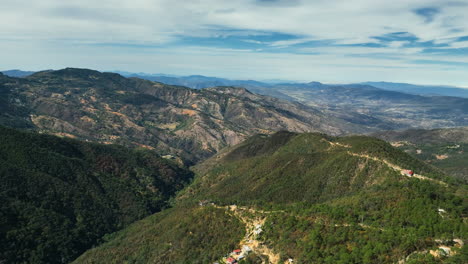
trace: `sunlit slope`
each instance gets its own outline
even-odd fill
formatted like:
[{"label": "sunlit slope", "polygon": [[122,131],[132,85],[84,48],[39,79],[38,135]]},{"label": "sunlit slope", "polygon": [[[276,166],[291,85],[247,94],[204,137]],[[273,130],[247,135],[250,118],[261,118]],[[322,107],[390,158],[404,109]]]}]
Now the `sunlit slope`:
[{"label": "sunlit slope", "polygon": [[179,207],[161,212],[137,222],[126,229],[105,238],[108,242],[95,249],[88,251],[73,263],[172,263],[176,264],[197,263],[211,263],[233,249],[244,234],[244,228],[239,220],[225,213],[224,210],[212,207]]},{"label": "sunlit slope", "polygon": [[[108,242],[78,258],[77,263],[97,263],[104,258],[107,262],[150,263],[207,263],[226,260],[225,256],[239,257],[231,251],[247,246],[252,250],[238,263],[288,263],[289,259],[297,263],[462,263],[467,256],[463,240],[468,238],[466,220],[468,208],[466,202],[467,192],[466,185],[447,177],[440,171],[414,158],[378,139],[360,136],[339,138],[318,134],[300,134],[285,132],[279,132],[271,136],[262,135],[254,136],[240,145],[229,148],[194,168],[197,174],[193,183],[178,194],[174,209],[153,216],[137,223],[110,238]],[[184,248],[163,246],[178,240],[186,241]],[[403,169],[416,172],[411,176],[402,174]],[[208,212],[217,213],[215,218],[207,217]],[[448,255],[442,255],[441,250],[450,250]],[[199,225],[201,217],[205,223]],[[221,235],[225,240],[218,240]]]},{"label": "sunlit slope", "polygon": [[318,202],[342,196],[346,194],[356,192],[368,187],[388,181],[402,181],[408,178],[401,175],[401,170],[406,169],[414,170],[418,174],[431,179],[438,179],[444,177],[442,173],[433,168],[378,139],[360,136],[339,138],[330,137],[322,134],[297,134],[286,132],[280,132],[271,136],[259,135],[250,139],[226,153],[222,153],[199,165],[195,169],[199,175],[196,179],[195,183],[185,190],[186,195],[217,200],[229,203],[250,201],[284,203],[305,201],[310,202]]}]

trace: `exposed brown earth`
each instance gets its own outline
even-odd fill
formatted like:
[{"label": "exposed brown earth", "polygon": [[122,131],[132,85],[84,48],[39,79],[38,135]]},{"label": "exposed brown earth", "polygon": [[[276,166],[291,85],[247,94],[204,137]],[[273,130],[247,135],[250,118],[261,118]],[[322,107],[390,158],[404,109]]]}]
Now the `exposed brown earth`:
[{"label": "exposed brown earth", "polygon": [[[40,72],[23,79],[0,76],[0,85],[8,95],[9,107],[14,110],[10,116],[5,112],[0,112],[0,117],[5,116],[7,121],[0,120],[0,124],[7,124],[11,120],[21,119],[31,127],[47,133],[64,135],[109,144],[120,144],[153,148],[161,154],[170,154],[180,157],[189,164],[207,158],[226,146],[238,144],[251,135],[259,133],[272,133],[282,130],[301,132],[322,132],[334,135],[362,131],[359,126],[325,115],[316,109],[299,104],[270,97],[253,94],[243,88],[221,87],[199,90],[153,82],[135,78],[125,78],[115,73],[105,73],[89,70],[68,68],[63,70]],[[14,108],[24,107],[24,116],[15,116],[21,112]]]}]

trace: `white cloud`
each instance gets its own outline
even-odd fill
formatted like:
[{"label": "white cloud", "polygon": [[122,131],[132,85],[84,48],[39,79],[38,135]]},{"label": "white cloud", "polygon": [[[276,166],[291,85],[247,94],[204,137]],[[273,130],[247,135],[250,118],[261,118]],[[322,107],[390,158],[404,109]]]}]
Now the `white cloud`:
[{"label": "white cloud", "polygon": [[[229,1],[209,0],[103,0],[99,1],[91,0],[1,0],[0,17],[0,53],[3,68],[41,67],[46,68],[80,64],[82,67],[136,71],[180,73],[176,71],[212,73],[229,77],[239,77],[256,74],[267,78],[280,76],[286,79],[310,79],[309,71],[321,76],[335,77],[337,81],[348,79],[392,76],[423,75],[422,68],[426,71],[426,78],[468,83],[457,73],[467,69],[455,68],[451,73],[435,65],[422,66],[405,62],[412,60],[443,59],[447,61],[467,59],[462,56],[456,57],[446,56],[442,58],[421,54],[421,48],[406,48],[407,42],[400,40],[391,41],[381,48],[363,47],[325,47],[308,49],[322,55],[268,54],[261,46],[255,50],[217,50],[210,48],[191,47],[177,48],[170,46],[183,36],[209,37],[234,35],[242,38],[271,31],[300,36],[298,39],[273,41],[267,44],[274,47],[284,47],[313,40],[334,40],[336,44],[378,43],[374,36],[395,32],[409,32],[421,40],[447,44],[454,48],[467,48],[466,42],[453,42],[457,37],[468,36],[468,24],[466,20],[468,4],[465,0],[455,1],[425,0],[350,0],[282,1],[278,3],[259,4],[256,0],[233,0]],[[100,47],[99,43],[162,45],[170,48],[150,49],[136,49]],[[440,11],[429,24],[423,17],[414,14],[413,9],[438,6]],[[384,54],[397,59],[355,57],[354,55]],[[406,68],[401,70],[384,71],[385,67]],[[258,40],[259,46],[266,43]]]},{"label": "white cloud", "polygon": [[468,24],[464,18],[468,10],[468,6],[451,6],[446,4],[441,8],[441,12],[432,23],[425,23],[424,19],[414,14],[413,9],[428,6],[439,6],[445,2],[432,0],[395,0],[390,2],[382,0],[359,0],[353,1],[341,0],[297,1],[291,5],[260,4],[253,0],[236,0],[230,1],[208,0],[187,0],[183,1],[165,0],[105,0],[101,1],[87,0],[44,0],[40,1],[2,0],[0,32],[3,36],[26,35],[60,39],[67,37],[107,41],[110,39],[122,42],[134,41],[151,42],[171,41],[179,34],[188,35],[207,36],[217,34],[215,28],[224,27],[250,30],[271,31],[302,35],[306,39],[340,39],[349,43],[370,39],[373,36],[399,31],[410,32],[423,40],[440,39],[453,34],[454,28],[458,31],[455,35],[468,35]]}]

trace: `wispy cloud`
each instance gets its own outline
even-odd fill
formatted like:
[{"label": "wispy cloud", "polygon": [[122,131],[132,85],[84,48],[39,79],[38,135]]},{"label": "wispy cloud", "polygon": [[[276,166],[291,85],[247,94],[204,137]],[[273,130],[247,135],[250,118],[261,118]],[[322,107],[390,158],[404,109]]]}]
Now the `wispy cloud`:
[{"label": "wispy cloud", "polygon": [[[175,73],[192,70],[196,73],[209,74],[230,77],[250,76],[254,73],[267,78],[272,77],[310,79],[314,77],[306,73],[315,69],[298,69],[298,67],[319,67],[326,64],[320,71],[320,76],[333,76],[343,82],[346,76],[363,80],[374,78],[387,79],[396,76],[420,76],[420,69],[440,75],[427,75],[426,80],[440,81],[443,77],[447,82],[457,80],[459,85],[468,86],[468,78],[454,77],[455,73],[466,70],[466,65],[457,61],[468,59],[468,24],[466,18],[468,3],[463,0],[442,1],[438,0],[394,0],[390,1],[358,0],[354,1],[336,0],[305,1],[301,0],[235,0],[231,1],[205,0],[174,1],[170,0],[67,0],[3,0],[1,10],[0,43],[3,68],[54,68],[79,63],[83,66],[103,69],[142,70],[148,72],[158,71]],[[398,70],[370,72],[366,70],[358,71],[372,65],[376,68],[406,69],[398,75]],[[444,64],[452,69],[453,75],[440,67]],[[226,59],[218,61],[214,56]],[[294,71],[287,69],[291,64]],[[50,59],[42,61],[45,56]]]},{"label": "wispy cloud", "polygon": [[425,7],[421,8],[418,8],[414,10],[414,13],[422,17],[426,23],[429,23],[433,21],[436,15],[440,13],[440,9],[435,7]]}]

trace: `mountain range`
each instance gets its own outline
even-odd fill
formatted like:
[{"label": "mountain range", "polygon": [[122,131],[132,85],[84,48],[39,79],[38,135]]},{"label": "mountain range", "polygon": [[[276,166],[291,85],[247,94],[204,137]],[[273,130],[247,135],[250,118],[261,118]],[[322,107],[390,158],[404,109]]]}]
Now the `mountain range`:
[{"label": "mountain range", "polygon": [[383,90],[366,85],[331,86],[318,83],[276,85],[275,92],[287,95],[288,100],[265,95],[255,94],[245,88],[226,86],[198,89],[149,81],[134,77],[126,78],[118,74],[82,69],[67,68],[62,70],[38,72],[23,78],[0,76],[1,107],[0,124],[16,127],[27,127],[58,135],[96,141],[108,144],[115,143],[154,149],[161,154],[169,154],[181,159],[189,165],[209,157],[226,146],[234,145],[257,133],[270,133],[282,130],[301,132],[320,132],[336,135],[355,133],[366,133],[382,130],[412,128],[416,127],[431,128],[468,125],[468,99],[453,97],[427,97]]},{"label": "mountain range", "polygon": [[243,88],[219,87],[199,90],[153,82],[136,78],[126,78],[114,73],[102,73],[90,70],[69,68],[64,70],[39,72],[24,78],[14,78],[0,75],[0,92],[4,94],[0,119],[3,124],[18,127],[30,127],[45,132],[68,137],[85,139],[109,144],[114,143],[153,149],[162,154],[170,154],[181,158],[189,164],[210,156],[226,146],[237,144],[249,136],[258,133],[269,133],[281,130],[288,130],[300,132],[320,131],[336,135],[354,131],[365,131],[364,127],[324,114],[317,109],[294,102],[282,100],[271,97],[254,94]]},{"label": "mountain range", "polygon": [[[266,82],[251,80],[233,80],[222,78],[202,76],[203,75],[177,76],[170,76],[161,74],[155,75],[150,75],[141,73],[137,74],[133,73],[122,73],[124,76],[141,78],[173,85],[180,85],[196,89],[200,89],[217,86],[238,86],[255,89],[259,91],[267,89],[275,91],[277,87],[285,86],[286,85],[292,87],[296,86],[301,87],[310,83],[276,81],[274,82]],[[468,98],[468,88],[462,88],[450,86],[436,85],[419,85],[404,83],[382,82],[364,82],[359,84],[367,85],[385,90],[394,91],[416,95],[435,96],[451,96]],[[326,84],[329,86],[346,86],[351,84]],[[319,82],[309,82],[313,84]]]},{"label": "mountain range", "polygon": [[[265,90],[270,90],[268,95],[273,95],[276,86],[286,84],[295,84],[300,86],[308,83],[294,82],[288,82],[280,80],[263,81],[247,80],[234,80],[216,77],[211,77],[200,75],[181,76],[162,74],[157,74],[135,73],[119,71],[112,71],[126,77],[135,77],[172,85],[178,85],[196,89],[200,89],[218,86],[229,86],[254,87],[252,91],[258,89],[254,92]],[[371,86],[385,90],[394,91],[417,95],[434,96],[448,96],[468,98],[468,88],[464,88],[442,85],[418,85],[406,83],[384,82],[377,82],[366,82],[358,83]],[[34,71],[6,70],[1,73],[13,77],[25,77],[34,73]],[[281,96],[288,97],[276,91],[276,97]]]},{"label": "mountain range", "polygon": [[[328,85],[315,82],[303,84],[285,83],[261,87],[246,83],[242,86],[219,86],[197,89],[87,69],[67,68],[58,71],[48,70],[21,77],[11,77],[0,73],[0,247],[0,263],[273,263],[349,263],[450,264],[467,263],[468,257],[467,237],[468,195],[466,159],[468,98],[416,95],[380,89],[366,84]],[[442,126],[466,126],[438,129]]]}]

